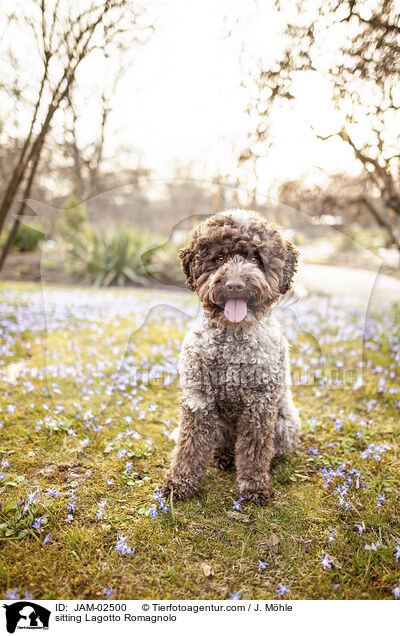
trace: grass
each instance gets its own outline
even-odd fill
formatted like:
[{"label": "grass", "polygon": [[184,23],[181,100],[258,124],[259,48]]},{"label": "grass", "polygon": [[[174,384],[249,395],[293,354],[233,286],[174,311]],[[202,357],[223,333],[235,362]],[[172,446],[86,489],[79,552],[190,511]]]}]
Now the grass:
[{"label": "grass", "polygon": [[[400,347],[398,306],[371,313],[364,327],[364,308],[315,297],[280,309],[282,323],[292,343],[293,393],[302,418],[302,442],[294,453],[272,465],[275,498],[265,509],[243,501],[241,512],[233,512],[233,503],[238,497],[233,474],[210,467],[199,496],[185,502],[174,502],[167,513],[160,511],[154,520],[150,515],[154,490],[160,485],[174,446],[169,435],[179,419],[176,363],[188,313],[195,313],[195,299],[186,294],[162,292],[70,289],[4,284],[0,285],[1,409],[0,461],[5,460],[0,485],[0,582],[3,594],[18,587],[18,594],[44,599],[105,598],[105,589],[113,589],[113,599],[224,599],[237,592],[244,598],[278,598],[279,582],[291,588],[285,599],[389,599],[400,575],[395,553],[400,540],[399,435],[399,373]],[[135,552],[123,555],[114,548],[121,533]],[[361,360],[364,364],[363,385],[354,384]],[[37,491],[40,497],[23,512],[29,493]],[[333,560],[325,570],[320,561],[326,552]],[[99,503],[105,501],[103,518],[97,518]],[[45,492],[52,487],[61,492],[58,498]],[[69,522],[68,502],[76,503]],[[388,444],[377,453],[372,444]],[[42,524],[37,530],[32,527],[38,517]],[[259,571],[259,559],[269,565]],[[147,318],[150,307],[161,303]],[[386,497],[377,508],[379,494]],[[377,550],[364,548],[379,543]],[[328,544],[330,532],[335,540]]]}]

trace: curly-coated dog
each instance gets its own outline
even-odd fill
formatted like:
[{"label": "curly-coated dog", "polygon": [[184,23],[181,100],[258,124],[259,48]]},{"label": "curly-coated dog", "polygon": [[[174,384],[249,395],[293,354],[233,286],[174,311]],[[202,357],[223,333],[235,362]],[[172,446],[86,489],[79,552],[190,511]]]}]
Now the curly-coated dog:
[{"label": "curly-coated dog", "polygon": [[289,290],[297,266],[298,254],[292,242],[284,239],[276,227],[269,224],[257,213],[231,209],[211,217],[193,231],[188,246],[179,252],[188,287],[197,292],[203,307],[202,315],[185,336],[179,366],[182,391],[180,430],[171,466],[164,479],[163,492],[167,495],[173,488],[173,495],[178,499],[190,498],[200,488],[212,452],[215,465],[225,470],[235,462],[238,488],[242,497],[260,504],[266,503],[272,496],[269,468],[273,456],[284,454],[293,448],[298,441],[299,421],[291,396],[288,350],[288,344],[270,311],[281,295]]}]

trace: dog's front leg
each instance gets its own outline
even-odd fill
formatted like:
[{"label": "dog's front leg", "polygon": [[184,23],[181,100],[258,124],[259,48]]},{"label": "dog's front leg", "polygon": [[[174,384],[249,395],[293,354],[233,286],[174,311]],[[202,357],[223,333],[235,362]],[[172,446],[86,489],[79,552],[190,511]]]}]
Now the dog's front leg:
[{"label": "dog's front leg", "polygon": [[215,424],[214,419],[208,411],[196,410],[192,411],[187,405],[182,404],[181,411],[181,420],[178,440],[170,468],[165,475],[162,489],[164,494],[168,495],[173,488],[173,495],[178,499],[185,499],[194,495],[199,488],[206,472],[210,454],[214,442],[215,432]]},{"label": "dog's front leg", "polygon": [[269,473],[270,464],[274,454],[274,446],[275,426],[277,415],[277,408],[260,409],[246,408],[239,418],[237,426],[237,438],[235,450],[236,456],[237,482],[241,496],[258,504],[263,505],[273,496]]}]

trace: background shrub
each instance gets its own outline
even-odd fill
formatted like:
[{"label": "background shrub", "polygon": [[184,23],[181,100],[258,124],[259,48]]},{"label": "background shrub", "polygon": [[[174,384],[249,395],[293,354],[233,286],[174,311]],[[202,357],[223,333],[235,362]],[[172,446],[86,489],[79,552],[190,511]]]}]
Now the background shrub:
[{"label": "background shrub", "polygon": [[112,234],[104,234],[94,231],[81,232],[71,236],[70,255],[76,272],[81,274],[96,286],[103,286],[116,285],[121,286],[129,284],[143,285],[148,277],[140,256],[161,240],[140,230],[134,230],[119,226]]},{"label": "background shrub", "polygon": [[21,224],[19,228],[16,236],[14,242],[14,246],[18,251],[23,252],[32,252],[38,248],[39,244],[44,237],[44,232],[40,225],[33,224],[29,225],[30,226]]}]

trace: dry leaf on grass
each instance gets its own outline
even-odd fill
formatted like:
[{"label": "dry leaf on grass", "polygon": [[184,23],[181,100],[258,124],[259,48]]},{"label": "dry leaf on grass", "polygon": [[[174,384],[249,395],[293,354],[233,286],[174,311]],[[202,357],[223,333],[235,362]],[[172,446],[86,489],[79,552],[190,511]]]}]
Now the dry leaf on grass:
[{"label": "dry leaf on grass", "polygon": [[271,549],[275,552],[277,552],[280,541],[279,537],[274,533],[273,532],[266,542],[267,547]]},{"label": "dry leaf on grass", "polygon": [[204,575],[207,577],[213,576],[214,575],[214,571],[212,567],[208,564],[206,563],[202,563],[200,567],[201,567],[202,570]]}]

